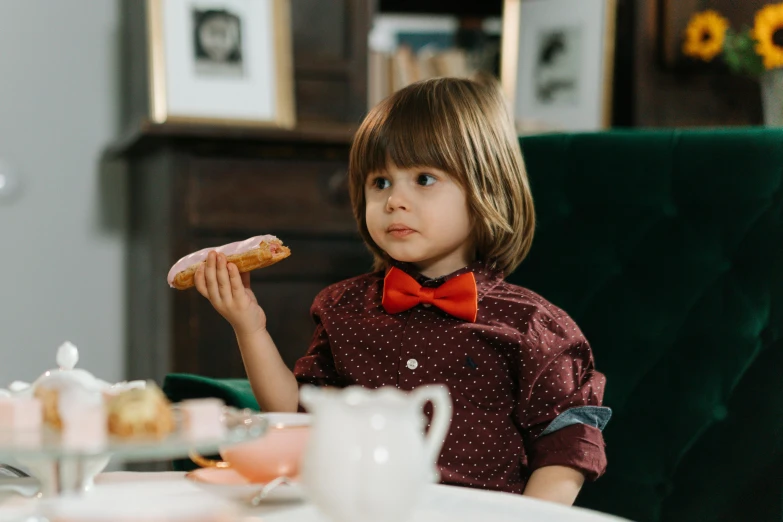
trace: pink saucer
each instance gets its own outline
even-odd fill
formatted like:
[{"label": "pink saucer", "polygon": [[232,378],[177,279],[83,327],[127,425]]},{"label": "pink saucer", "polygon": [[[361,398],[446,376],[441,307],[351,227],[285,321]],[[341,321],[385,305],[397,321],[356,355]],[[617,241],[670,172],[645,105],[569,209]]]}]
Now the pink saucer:
[{"label": "pink saucer", "polygon": [[[200,468],[186,473],[185,478],[198,487],[223,497],[248,502],[264,487],[265,483],[253,483],[233,469],[209,468]],[[263,502],[270,502],[300,500],[303,495],[299,482],[291,484],[282,484],[271,491]]]}]

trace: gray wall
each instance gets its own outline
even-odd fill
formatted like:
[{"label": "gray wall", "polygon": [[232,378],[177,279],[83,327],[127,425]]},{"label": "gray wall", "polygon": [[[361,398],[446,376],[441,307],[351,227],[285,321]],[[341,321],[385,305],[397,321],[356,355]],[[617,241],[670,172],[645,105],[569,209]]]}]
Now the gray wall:
[{"label": "gray wall", "polygon": [[80,347],[80,366],[109,381],[120,380],[124,374],[124,337],[125,182],[121,172],[100,172],[99,159],[102,148],[116,137],[120,103],[118,91],[118,8],[116,0],[0,0],[0,160],[19,174],[22,189],[14,200],[0,198],[0,359],[0,388],[15,380],[32,380],[45,370],[55,366],[55,349],[66,339]]}]

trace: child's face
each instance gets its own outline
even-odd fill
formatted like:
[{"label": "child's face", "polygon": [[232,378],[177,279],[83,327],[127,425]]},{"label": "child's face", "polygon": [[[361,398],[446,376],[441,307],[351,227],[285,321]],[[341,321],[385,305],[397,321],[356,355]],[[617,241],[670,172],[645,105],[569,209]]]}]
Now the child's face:
[{"label": "child's face", "polygon": [[379,247],[395,260],[412,263],[427,277],[436,277],[446,275],[467,265],[472,259],[471,223],[465,192],[446,172],[431,168],[400,169],[391,164],[387,172],[370,174],[365,185],[367,227],[372,238]]}]

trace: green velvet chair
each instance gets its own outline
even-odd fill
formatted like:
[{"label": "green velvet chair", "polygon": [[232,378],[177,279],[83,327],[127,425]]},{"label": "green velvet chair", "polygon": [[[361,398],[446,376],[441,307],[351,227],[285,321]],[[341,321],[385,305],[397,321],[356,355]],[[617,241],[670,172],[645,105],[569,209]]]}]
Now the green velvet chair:
[{"label": "green velvet chair", "polygon": [[[608,375],[605,402],[615,413],[605,432],[609,465],[605,476],[584,488],[577,504],[643,522],[698,522],[780,521],[783,514],[783,344],[783,130],[739,129],[699,131],[624,131],[527,137],[520,140],[536,201],[539,224],[531,255],[508,280],[535,290],[574,316],[593,346],[598,369]],[[181,375],[168,378],[163,388],[173,398],[219,394],[223,383],[203,379],[193,387],[194,377]]]}]

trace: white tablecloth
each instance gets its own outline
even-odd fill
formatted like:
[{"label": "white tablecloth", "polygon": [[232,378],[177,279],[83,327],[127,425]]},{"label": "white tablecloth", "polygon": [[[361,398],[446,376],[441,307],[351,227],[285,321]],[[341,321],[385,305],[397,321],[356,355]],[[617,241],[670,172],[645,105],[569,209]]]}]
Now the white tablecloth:
[{"label": "white tablecloth", "polygon": [[[93,490],[81,497],[46,500],[27,498],[14,494],[0,495],[0,522],[30,520],[29,515],[48,514],[52,519],[96,521],[154,520],[225,521],[231,520],[269,522],[328,522],[312,505],[304,501],[291,503],[271,503],[252,508],[206,492],[182,477],[183,473],[174,472],[150,473],[116,472],[99,475]],[[623,519],[582,509],[562,506],[517,495],[441,485],[430,485],[410,522],[619,522]]]}]

